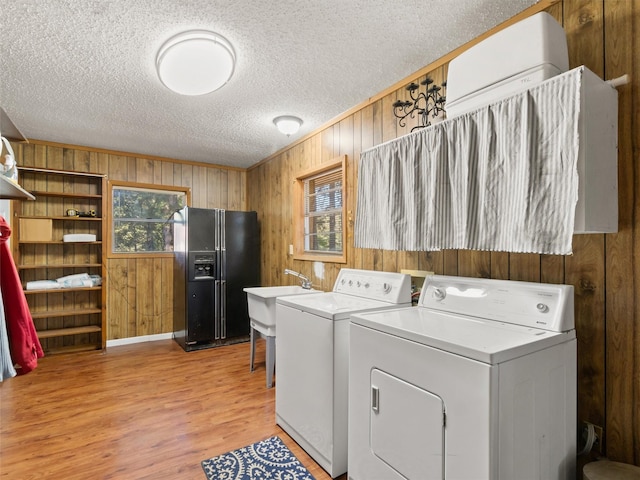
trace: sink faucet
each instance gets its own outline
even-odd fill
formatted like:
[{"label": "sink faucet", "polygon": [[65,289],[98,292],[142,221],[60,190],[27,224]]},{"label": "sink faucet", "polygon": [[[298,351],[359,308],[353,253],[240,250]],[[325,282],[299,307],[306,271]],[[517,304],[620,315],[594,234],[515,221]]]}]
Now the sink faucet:
[{"label": "sink faucet", "polygon": [[289,269],[284,269],[284,273],[289,275],[293,275],[297,277],[301,280],[301,287],[305,289],[310,289],[312,288],[312,284],[308,277],[307,277],[300,273],[293,271]]}]

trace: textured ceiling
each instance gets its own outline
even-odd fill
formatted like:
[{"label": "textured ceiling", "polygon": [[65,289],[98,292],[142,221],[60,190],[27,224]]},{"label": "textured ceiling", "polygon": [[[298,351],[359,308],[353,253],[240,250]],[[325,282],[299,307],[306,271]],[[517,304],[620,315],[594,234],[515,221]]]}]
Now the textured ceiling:
[{"label": "textured ceiling", "polygon": [[[281,0],[277,2],[246,0],[1,0],[0,5],[0,104],[27,138],[240,167],[249,167],[332,119],[535,3],[533,0]],[[158,81],[154,65],[157,50],[167,38],[188,29],[207,29],[222,34],[235,46],[238,62],[233,78],[221,89],[203,97],[185,97],[170,92]],[[278,132],[272,122],[274,116],[296,115],[305,120],[301,131],[289,138]]]}]

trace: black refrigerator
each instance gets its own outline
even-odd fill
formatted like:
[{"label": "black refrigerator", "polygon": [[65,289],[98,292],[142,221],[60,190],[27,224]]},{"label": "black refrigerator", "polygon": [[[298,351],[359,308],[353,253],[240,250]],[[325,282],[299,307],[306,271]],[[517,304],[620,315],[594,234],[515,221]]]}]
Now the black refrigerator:
[{"label": "black refrigerator", "polygon": [[173,215],[174,255],[174,339],[186,351],[212,347],[247,340],[250,328],[246,297],[242,288],[260,285],[259,231],[256,212],[250,212],[184,207]]}]

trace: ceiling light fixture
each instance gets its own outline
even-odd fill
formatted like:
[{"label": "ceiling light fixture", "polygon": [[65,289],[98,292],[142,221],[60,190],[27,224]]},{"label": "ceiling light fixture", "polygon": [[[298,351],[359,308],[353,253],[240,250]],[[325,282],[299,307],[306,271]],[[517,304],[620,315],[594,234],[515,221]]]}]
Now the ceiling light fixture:
[{"label": "ceiling light fixture", "polygon": [[285,115],[274,118],[273,122],[276,126],[280,132],[288,136],[297,133],[299,129],[303,122],[299,117]]},{"label": "ceiling light fixture", "polygon": [[156,59],[156,69],[161,82],[169,89],[179,94],[192,96],[208,94],[220,88],[229,81],[234,71],[236,59],[234,49],[228,40],[216,33],[202,30],[192,30],[175,35],[165,42],[159,50]]}]

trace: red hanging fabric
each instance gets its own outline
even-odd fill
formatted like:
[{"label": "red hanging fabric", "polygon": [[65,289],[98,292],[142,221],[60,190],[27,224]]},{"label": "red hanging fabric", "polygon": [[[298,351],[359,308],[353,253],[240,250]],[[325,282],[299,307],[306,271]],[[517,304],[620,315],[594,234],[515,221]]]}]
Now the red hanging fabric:
[{"label": "red hanging fabric", "polygon": [[44,354],[36,332],[24,292],[13,258],[9,249],[8,240],[11,234],[11,229],[4,218],[0,216],[0,286],[3,298],[7,329],[12,360],[14,364],[18,375],[26,374],[37,367],[37,359],[42,358]]}]

